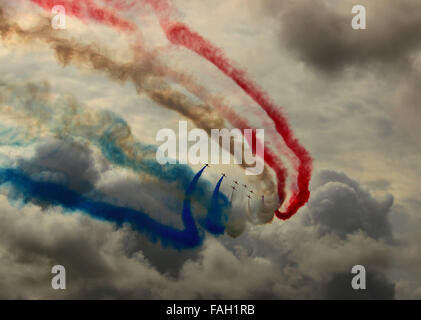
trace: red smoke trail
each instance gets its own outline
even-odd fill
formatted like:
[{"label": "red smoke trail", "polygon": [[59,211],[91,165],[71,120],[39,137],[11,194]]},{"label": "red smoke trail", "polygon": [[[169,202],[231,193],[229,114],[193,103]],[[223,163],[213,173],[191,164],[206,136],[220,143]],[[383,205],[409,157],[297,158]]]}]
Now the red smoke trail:
[{"label": "red smoke trail", "polygon": [[[158,69],[156,71],[171,78],[172,79],[181,84],[189,91],[196,96],[207,103],[214,106],[234,127],[243,130],[252,128],[252,126],[243,118],[234,111],[224,104],[218,99],[210,95],[205,87],[203,87],[193,81],[187,76],[168,69],[164,71]],[[282,162],[269,147],[265,146],[264,151],[264,160],[275,172],[277,180],[277,188],[279,200],[281,204],[284,202],[286,196],[285,191],[285,183],[287,175],[287,171]],[[249,145],[253,147],[252,151],[255,153],[257,144],[261,142],[257,139],[255,129],[252,132],[252,141],[248,141]]]},{"label": "red smoke trail", "polygon": [[[286,196],[285,191],[285,184],[287,173],[285,168],[275,154],[269,148],[265,147],[264,150],[264,160],[274,171],[276,175],[277,181],[277,187],[278,197],[281,204],[284,201]],[[232,118],[228,116],[230,123],[235,127],[241,130],[252,128],[245,120],[240,118],[234,114]],[[261,142],[257,139],[255,130],[253,130],[251,141],[248,141],[249,145],[252,147],[254,153],[257,145],[257,144]]]},{"label": "red smoke trail", "polygon": [[29,0],[32,2],[51,12],[51,9],[56,5],[62,5],[66,10],[66,15],[74,16],[82,20],[90,19],[104,24],[110,25],[124,31],[133,32],[135,31],[136,27],[133,23],[123,19],[119,17],[115,14],[109,10],[97,6],[93,0]]},{"label": "red smoke trail", "polygon": [[125,0],[102,0],[109,5],[111,5],[114,9],[119,10],[128,10],[133,8],[136,4],[137,0],[132,0],[132,2],[129,2]]},{"label": "red smoke trail", "polygon": [[[197,33],[192,31],[185,24],[178,22],[170,21],[169,16],[169,7],[167,1],[147,0],[158,14],[163,29],[169,41],[174,44],[183,46],[190,50],[195,52],[213,64],[236,83],[247,94],[258,104],[274,122],[276,130],[283,138],[287,146],[296,156],[299,162],[297,180],[298,192],[293,193],[284,213],[276,209],[275,213],[277,217],[284,220],[288,219],[297,212],[299,208],[305,204],[308,200],[310,195],[309,188],[309,183],[311,178],[312,160],[308,152],[299,142],[294,136],[286,118],[269,99],[266,93],[260,89],[249,79],[244,71],[233,66],[221,49],[216,47],[209,41]],[[281,195],[278,196],[282,199]]]},{"label": "red smoke trail", "polygon": [[[254,100],[258,103],[274,122],[276,129],[282,136],[287,146],[292,150],[299,160],[297,183],[299,191],[293,193],[287,207],[286,212],[275,211],[277,217],[284,220],[290,218],[309,199],[309,192],[308,187],[311,175],[311,157],[293,136],[286,119],[276,108],[267,97],[252,81],[248,80],[245,72],[232,66],[221,50],[195,32],[191,31],[187,26],[179,22],[170,22],[169,17],[173,10],[170,3],[166,1],[146,0],[157,13],[164,31],[170,42],[177,45],[182,45],[200,55],[212,63],[233,80]],[[76,16],[82,20],[87,18],[128,31],[133,31],[137,28],[132,23],[122,19],[110,11],[98,7],[90,0],[63,0],[59,1],[49,0],[30,0],[48,10],[57,4],[61,4],[65,7],[68,14]],[[285,188],[286,171],[277,156],[269,149],[265,147],[265,161],[275,172],[277,179],[279,200],[281,205],[285,198]],[[133,1],[129,4],[121,0],[102,0],[108,4],[112,4],[115,10],[121,10],[133,8]],[[250,128],[244,121],[241,126],[241,121],[234,112],[229,121],[237,127]]]}]

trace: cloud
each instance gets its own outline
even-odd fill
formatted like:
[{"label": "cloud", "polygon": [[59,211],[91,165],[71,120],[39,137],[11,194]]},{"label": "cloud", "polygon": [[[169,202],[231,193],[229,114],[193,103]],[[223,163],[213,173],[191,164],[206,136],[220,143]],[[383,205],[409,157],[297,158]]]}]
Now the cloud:
[{"label": "cloud", "polygon": [[391,227],[388,217],[391,208],[393,204],[393,195],[387,195],[383,201],[376,200],[368,191],[363,189],[357,182],[349,178],[344,174],[326,170],[321,172],[313,183],[317,186],[307,207],[309,211],[307,215],[310,224],[314,224],[318,226],[321,233],[334,233],[343,239],[348,235],[358,231],[362,231],[375,240],[382,238],[391,241],[392,237]]},{"label": "cloud", "polygon": [[92,190],[99,179],[99,168],[96,167],[91,149],[81,143],[77,143],[69,140],[65,141],[64,140],[51,139],[51,140],[42,142],[36,146],[34,156],[29,159],[22,159],[18,160],[18,166],[38,180],[54,181],[65,184],[71,189],[80,193],[85,193]]},{"label": "cloud", "polygon": [[[110,224],[90,219],[78,214],[70,215],[63,215],[57,210],[41,211],[34,207],[28,207],[19,212],[14,209],[5,211],[1,218],[2,222],[2,258],[6,256],[5,263],[2,267],[13,271],[3,285],[11,288],[7,293],[7,298],[77,298],[107,298],[130,297],[134,295],[138,297],[146,296],[145,292],[149,292],[148,282],[154,282],[153,278],[163,279],[148,263],[140,253],[128,258],[124,253],[123,246],[125,237],[130,233],[129,229],[116,230]],[[66,267],[68,290],[62,293],[51,290],[51,267],[56,264],[60,264]],[[136,284],[136,290],[130,289]]]},{"label": "cloud", "polygon": [[[395,244],[388,219],[389,212],[393,203],[388,196],[383,202],[375,200],[370,193],[353,180],[342,173],[330,171],[322,171],[317,174],[312,185],[312,197],[306,207],[299,213],[295,219],[287,224],[274,224],[262,230],[257,229],[249,230],[247,234],[248,240],[244,245],[248,252],[270,258],[271,263],[278,265],[281,271],[283,284],[288,288],[285,292],[289,292],[289,298],[332,298],[334,290],[327,287],[339,282],[334,277],[339,277],[345,293],[351,286],[351,281],[346,281],[338,275],[349,275],[352,280],[351,272],[352,266],[360,264],[365,266],[368,273],[372,273],[374,278],[370,280],[376,288],[386,287],[395,283],[389,277],[384,281],[378,279],[377,274],[381,278],[382,274],[386,274],[391,266]],[[374,287],[372,292],[359,299],[375,294],[376,291]],[[393,293],[387,296],[393,298]],[[278,292],[277,297],[281,296]]]},{"label": "cloud", "polygon": [[328,73],[334,73],[342,70],[350,66],[356,65],[364,67],[374,63],[397,66],[407,63],[412,53],[420,48],[421,42],[421,3],[416,0],[405,0],[397,2],[392,0],[359,1],[358,4],[365,6],[367,10],[367,29],[355,31],[350,27],[353,16],[351,9],[356,3],[349,1],[343,1],[330,3],[322,0],[316,1],[294,1],[283,7],[279,17],[281,25],[281,41],[295,53],[300,59],[319,70]]},{"label": "cloud", "polygon": [[[206,239],[203,247],[190,251],[180,252],[152,244],[128,227],[117,229],[107,222],[97,221],[80,214],[63,214],[59,208],[41,209],[35,205],[29,205],[20,210],[8,205],[4,196],[0,196],[0,204],[4,211],[0,218],[0,255],[3,262],[0,273],[13,269],[0,289],[3,296],[9,298],[55,298],[104,299],[108,298],[145,299],[177,298],[192,299],[255,299],[340,298],[349,293],[351,298],[394,298],[393,281],[384,276],[390,264],[392,245],[382,240],[368,236],[364,230],[350,231],[344,239],[337,235],[335,224],[325,224],[319,215],[315,215],[313,224],[307,224],[308,215],[314,209],[310,206],[287,223],[278,222],[265,226],[249,226],[243,235],[235,239],[226,237]],[[371,289],[364,294],[355,296],[349,292],[352,265],[364,264],[368,275],[367,282]],[[51,276],[50,271],[53,264],[63,264],[66,268],[68,287],[65,292],[52,290],[50,286]],[[331,172],[319,174],[320,184],[314,186],[316,194],[334,180],[358,184],[343,174]],[[333,201],[336,211],[341,214],[342,202]],[[320,226],[332,229],[320,234]],[[328,193],[333,200],[339,195]]]}]

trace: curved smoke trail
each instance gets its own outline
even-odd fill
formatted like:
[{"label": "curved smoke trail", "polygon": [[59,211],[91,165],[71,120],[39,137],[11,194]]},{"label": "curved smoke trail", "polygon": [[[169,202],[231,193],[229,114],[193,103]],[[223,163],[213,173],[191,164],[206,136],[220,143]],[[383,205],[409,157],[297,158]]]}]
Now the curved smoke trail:
[{"label": "curved smoke trail", "polygon": [[[192,80],[180,73],[155,63],[153,57],[147,52],[137,52],[137,56],[144,56],[145,64],[141,62],[121,63],[114,61],[103,52],[99,51],[95,45],[82,45],[73,40],[57,38],[47,22],[29,30],[24,30],[15,24],[8,23],[0,9],[0,32],[4,40],[11,35],[16,35],[25,41],[39,39],[45,41],[53,48],[60,63],[66,66],[72,63],[77,65],[90,66],[95,70],[105,72],[112,80],[123,81],[131,80],[139,93],[145,93],[155,102],[192,120],[197,127],[201,128],[210,134],[211,129],[223,128],[224,119],[210,109],[208,103],[217,99],[212,99],[205,89],[195,84]],[[168,86],[164,81],[159,79],[166,75],[181,84],[190,92],[200,98],[205,97],[205,105],[194,103],[185,95]],[[261,178],[265,186],[265,192],[271,192],[274,187],[269,172],[266,168]],[[246,169],[247,164],[243,163],[239,165]],[[225,105],[225,115],[230,111]],[[235,115],[231,115],[228,119],[235,119]],[[231,154],[233,150],[231,145]]]},{"label": "curved smoke trail", "polygon": [[114,223],[117,227],[121,227],[125,224],[129,224],[133,229],[147,236],[149,240],[154,242],[158,241],[164,246],[171,246],[177,249],[193,248],[203,243],[203,238],[198,229],[190,209],[190,203],[191,195],[196,187],[199,179],[206,167],[203,167],[194,177],[186,191],[183,205],[182,218],[184,230],[179,230],[155,221],[142,211],[116,206],[108,203],[92,200],[77,193],[60,184],[51,182],[39,181],[34,180],[23,171],[17,168],[0,168],[0,187],[9,189],[8,197],[10,201],[20,201],[24,204],[36,201],[54,206],[60,206],[63,210],[72,212],[77,211],[83,212],[94,218]]},{"label": "curved smoke trail", "polygon": [[[311,174],[311,158],[307,152],[293,136],[286,119],[267,98],[265,93],[258,89],[256,85],[248,79],[243,71],[233,67],[224,55],[221,50],[213,46],[210,42],[203,38],[198,34],[193,32],[186,26],[178,22],[174,22],[168,19],[169,16],[162,15],[162,12],[168,12],[167,2],[157,1],[147,1],[153,4],[154,9],[160,13],[161,24],[169,40],[173,43],[178,45],[182,45],[199,54],[211,62],[232,79],[254,100],[258,103],[274,122],[277,130],[283,137],[286,144],[295,154],[299,160],[298,169],[298,183],[299,192],[292,195],[285,212],[275,211],[276,215],[282,219],[286,219],[292,216],[307,200],[309,196],[308,186]],[[278,181],[278,193],[281,204],[285,198],[284,183],[286,174],[284,168],[278,164],[281,162],[274,158],[267,154],[268,163],[275,171]],[[162,91],[152,95],[153,99],[162,104],[164,102],[161,96]],[[51,6],[52,1],[31,1],[41,3],[45,7]],[[92,20],[105,22],[94,18]],[[112,26],[112,23],[105,21]]]},{"label": "curved smoke trail", "polygon": [[[251,81],[243,70],[237,68],[230,62],[221,49],[215,46],[208,40],[204,38],[199,34],[193,31],[186,25],[180,22],[171,20],[170,7],[167,0],[146,0],[158,14],[162,28],[168,39],[172,43],[176,45],[183,46],[201,56],[213,64],[221,71],[230,78],[248,95],[257,103],[274,122],[276,130],[282,137],[287,147],[294,153],[298,160],[298,173],[297,180],[298,192],[293,194],[287,205],[286,210],[282,212],[279,209],[275,211],[277,217],[284,220],[288,219],[297,212],[299,208],[305,204],[308,200],[310,195],[309,188],[309,183],[311,178],[312,160],[308,152],[299,142],[294,136],[286,118],[270,100],[265,92],[260,89]],[[283,203],[285,195],[283,192],[279,194],[281,204]]]},{"label": "curved smoke trail", "polygon": [[[270,100],[265,92],[258,88],[247,76],[245,72],[233,66],[221,49],[215,46],[209,41],[196,32],[190,30],[188,26],[180,22],[171,20],[171,16],[173,8],[168,0],[145,0],[155,11],[158,15],[162,27],[169,41],[174,44],[183,46],[192,51],[198,54],[213,64],[236,83],[236,84],[260,106],[273,121],[277,131],[283,138],[286,145],[294,154],[298,161],[298,171],[297,180],[298,192],[294,191],[285,209],[282,213],[279,209],[275,211],[277,217],[284,220],[289,218],[298,211],[298,209],[306,203],[310,195],[309,188],[309,183],[311,178],[312,160],[308,152],[299,142],[294,136],[292,131],[286,118]],[[284,186],[286,174],[285,169],[274,158],[274,154],[270,154],[267,163],[275,170],[278,181],[278,195],[281,206],[285,199],[285,195]]]},{"label": "curved smoke trail", "polygon": [[[203,129],[209,133],[211,128],[222,128],[223,118],[219,117],[203,105],[193,105],[189,103],[187,98],[171,89],[161,81],[158,82],[156,78],[152,79],[151,74],[158,75],[169,78],[181,85],[188,91],[209,105],[213,106],[226,119],[236,128],[253,128],[247,121],[223,104],[221,100],[211,96],[205,87],[201,86],[196,83],[189,77],[183,74],[157,64],[149,63],[146,70],[142,68],[142,72],[147,74],[142,77],[129,73],[140,68],[135,65],[119,65],[100,53],[91,52],[93,48],[78,48],[76,44],[70,45],[63,40],[59,40],[65,43],[60,43],[55,47],[59,60],[65,65],[75,61],[85,63],[91,63],[94,68],[107,72],[111,77],[124,80],[128,78],[132,80],[139,91],[145,91],[142,86],[145,81],[144,79],[148,77],[149,87],[161,88],[159,90],[149,91],[149,97],[156,102],[166,107],[176,111],[192,120],[198,127]],[[282,200],[285,196],[285,182],[287,173],[280,160],[270,148],[266,145],[264,158],[266,162],[276,173],[278,194]],[[275,188],[268,170],[265,163],[265,168],[260,178],[264,183],[264,192],[268,194],[272,193]],[[53,4],[47,1],[33,1],[40,5],[44,8],[50,10]],[[264,213],[260,223],[265,223],[272,220],[270,214]],[[244,163],[239,165],[245,168],[249,165]],[[265,208],[265,211],[271,210],[274,208]],[[56,38],[52,42],[59,42]],[[144,56],[149,54],[143,52]],[[232,145],[230,149],[233,153]],[[149,84],[154,82],[153,86]],[[255,131],[253,134],[255,140]]]},{"label": "curved smoke trail", "polygon": [[224,176],[222,176],[217,183],[212,195],[211,202],[208,212],[208,215],[205,217],[203,225],[205,225],[207,230],[211,230],[215,234],[220,234],[224,233],[226,221],[228,220],[224,216],[223,209],[229,206],[229,201],[225,197],[221,197],[219,190]]},{"label": "curved smoke trail", "polygon": [[136,52],[144,56],[143,61],[136,61],[129,63],[122,63],[112,60],[106,53],[102,51],[94,44],[88,45],[80,43],[73,39],[66,39],[58,37],[56,32],[52,29],[48,20],[44,20],[38,25],[27,30],[23,29],[15,23],[10,23],[7,19],[3,10],[0,7],[0,35],[4,41],[14,36],[19,38],[23,43],[40,40],[48,44],[54,51],[59,62],[65,66],[72,64],[82,67],[88,66],[95,70],[103,72],[113,80],[122,82],[127,81],[131,81],[139,94],[146,94],[151,100],[168,109],[173,110],[190,119],[200,128],[208,132],[213,128],[222,128],[225,120],[217,115],[209,106],[195,103],[186,95],[174,89],[163,80],[161,76],[155,74],[155,69],[151,55],[145,52]]},{"label": "curved smoke trail", "polygon": [[[160,165],[155,161],[156,147],[152,145],[145,145],[135,140],[130,128],[125,121],[109,111],[95,111],[82,107],[73,98],[53,100],[48,87],[40,87],[31,84],[26,86],[0,86],[0,109],[3,116],[7,116],[31,119],[40,130],[28,138],[35,140],[41,136],[37,134],[49,133],[60,138],[83,138],[100,149],[104,157],[113,164],[133,170],[134,172],[151,175],[163,181],[174,184],[183,190],[187,189],[194,174],[189,166],[180,164],[172,165]],[[196,188],[192,198],[207,209],[211,205],[212,189],[210,182],[204,179]],[[227,203],[228,199],[222,194],[222,199]]]},{"label": "curved smoke trail", "polygon": [[[189,176],[191,171],[190,167],[183,165],[163,166],[155,166],[156,162],[142,159],[151,151],[155,153],[153,146],[143,146],[138,143],[131,143],[130,129],[124,121],[109,112],[101,112],[87,111],[74,101],[70,104],[65,101],[51,102],[49,106],[46,101],[50,99],[48,89],[40,89],[33,85],[22,88],[16,87],[0,87],[1,104],[13,105],[15,109],[1,108],[3,117],[9,114],[16,116],[19,112],[26,112],[27,117],[37,121],[37,126],[49,126],[51,131],[62,138],[68,136],[85,138],[100,148],[107,159],[116,164],[131,168],[138,172],[144,172],[157,176],[162,180],[169,182],[175,182],[183,187]],[[206,230],[213,234],[220,234],[224,232],[226,219],[223,220],[225,207],[218,202],[219,199],[225,205],[228,201],[224,195],[219,194],[220,180],[212,194],[208,211],[208,215],[202,224]],[[198,181],[206,166],[204,166],[188,185],[185,196],[182,218],[186,225],[191,225],[190,202],[192,197],[202,203],[208,202],[209,184],[204,182],[198,185]],[[20,176],[9,170],[10,177],[4,172],[7,182],[15,183]],[[25,141],[21,138],[8,141],[8,145],[22,145]],[[127,156],[125,152],[138,156],[136,161]],[[17,129],[13,128],[13,137],[18,137],[20,133]],[[10,129],[5,127],[6,138],[10,138]],[[32,141],[36,141],[36,137],[31,137]],[[25,118],[21,113],[19,119]],[[141,152],[143,158],[138,158]],[[93,211],[92,215],[98,215]],[[156,226],[152,222],[151,227]]]}]

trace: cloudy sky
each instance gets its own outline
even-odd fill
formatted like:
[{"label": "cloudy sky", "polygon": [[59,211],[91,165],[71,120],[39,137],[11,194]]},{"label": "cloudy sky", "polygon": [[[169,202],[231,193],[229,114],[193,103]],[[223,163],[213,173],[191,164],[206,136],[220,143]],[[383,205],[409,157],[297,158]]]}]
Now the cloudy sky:
[{"label": "cloudy sky", "polygon": [[[51,183],[89,199],[144,212],[155,220],[178,229],[183,228],[182,212],[185,183],[202,166],[193,164],[179,180],[157,174],[129,162],[123,162],[102,144],[110,127],[115,143],[137,159],[148,160],[149,148],[137,149],[139,145],[156,145],[155,134],[162,128],[178,129],[178,120],[187,120],[189,127],[214,128],[229,126],[221,110],[214,110],[204,95],[195,97],[181,85],[197,83],[239,115],[246,115],[252,125],[265,129],[265,141],[283,160],[288,152],[273,126],[256,104],[231,80],[197,54],[169,43],[153,10],[140,0],[120,15],[141,31],[133,33],[82,17],[67,16],[65,30],[54,30],[49,25],[52,14],[29,0],[0,1],[0,188],[0,299],[295,299],[421,299],[421,200],[419,195],[421,171],[421,3],[417,0],[215,0],[211,1],[173,0],[174,16],[220,48],[262,88],[286,115],[296,136],[313,157],[310,200],[295,215],[285,221],[275,218],[269,223],[255,223],[244,214],[247,209],[246,194],[239,190],[233,198],[224,234],[212,234],[199,226],[200,243],[187,248],[169,245],[155,239],[151,232],[127,223],[119,224],[96,218],[79,208],[69,210],[59,203],[38,198],[6,175],[11,167],[36,182]],[[219,191],[230,200],[232,179],[248,184],[259,194],[265,194],[273,206],[277,181],[268,167],[262,177],[248,177],[240,165],[211,165],[201,177],[203,194],[212,191],[222,171],[228,174]],[[362,264],[367,270],[367,290],[358,292],[351,288],[351,267]],[[51,267],[58,264],[66,268],[67,290],[52,290],[51,285]],[[353,30],[351,9],[358,3],[367,8],[367,30]],[[197,222],[205,215],[201,196],[197,194],[191,202]],[[169,70],[182,71],[188,82],[172,77]],[[97,0],[101,8],[118,2]]]}]

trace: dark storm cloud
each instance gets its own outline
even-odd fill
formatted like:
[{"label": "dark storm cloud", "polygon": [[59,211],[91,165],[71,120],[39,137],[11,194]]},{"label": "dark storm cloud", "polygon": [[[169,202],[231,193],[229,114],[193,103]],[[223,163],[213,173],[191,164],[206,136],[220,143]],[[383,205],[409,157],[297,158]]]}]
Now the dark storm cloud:
[{"label": "dark storm cloud", "polygon": [[[7,298],[59,298],[82,299],[93,298],[97,299],[114,298],[142,298],[152,296],[149,284],[157,280],[156,287],[161,279],[153,279],[157,274],[149,265],[147,261],[140,252],[132,257],[127,257],[123,249],[125,239],[131,232],[127,229],[121,229],[117,230],[107,223],[93,220],[78,214],[64,215],[56,211],[40,211],[36,207],[30,206],[19,212],[13,208],[4,211],[0,217],[1,223],[1,254],[2,264],[0,268],[2,274],[9,275],[2,282],[0,287],[1,291],[0,296]],[[67,290],[60,292],[51,289],[51,267],[57,264],[63,265],[66,269]]]},{"label": "dark storm cloud", "polygon": [[71,189],[83,193],[91,191],[94,187],[99,178],[99,173],[93,158],[92,151],[86,146],[80,143],[67,140],[49,140],[38,145],[35,150],[35,155],[30,159],[22,159],[18,161],[18,166],[28,173],[32,175],[33,178],[41,180],[53,181],[67,185]]},{"label": "dark storm cloud", "polygon": [[326,170],[321,172],[316,178],[313,184],[316,187],[308,204],[310,211],[308,215],[308,220],[313,224],[317,225],[322,234],[330,233],[334,233],[343,238],[357,231],[362,231],[370,237],[374,239],[385,239],[391,241],[392,237],[391,226],[389,220],[389,214],[393,204],[393,197],[389,194],[384,201],[377,201],[368,191],[364,189],[355,181],[349,178],[344,174]]},{"label": "dark storm cloud", "polygon": [[[73,141],[55,139],[41,143],[36,147],[34,156],[29,159],[21,159],[17,161],[20,168],[31,174],[33,178],[48,181],[62,183],[75,191],[83,193],[90,192],[92,197],[99,197],[110,203],[148,212],[153,218],[162,223],[182,228],[181,216],[182,206],[182,193],[173,190],[172,186],[155,180],[141,180],[133,178],[120,178],[103,185],[95,186],[100,178],[100,173],[91,149],[84,145]],[[103,272],[101,260],[96,254],[88,255],[90,251],[94,252],[94,248],[89,248],[89,241],[81,241],[77,238],[62,238],[51,247],[46,250],[41,250],[42,246],[38,246],[35,241],[25,241],[26,236],[13,240],[19,243],[16,255],[26,256],[29,251],[31,256],[54,255],[58,261],[78,261],[72,264],[74,273],[84,272],[86,276],[99,275]],[[136,233],[128,233],[131,238],[125,240],[124,252],[129,258],[141,251],[145,258],[149,262],[160,272],[175,276],[179,271],[186,260],[196,260],[198,250],[191,250],[182,252],[169,248],[164,248],[159,244],[150,242],[146,237]],[[81,255],[84,259],[83,267],[78,267]],[[45,203],[35,203],[45,208]],[[99,267],[93,265],[99,262]],[[74,256],[76,252],[79,257]]]},{"label": "dark storm cloud", "polygon": [[145,258],[150,264],[154,268],[161,273],[172,277],[177,278],[184,264],[188,261],[194,261],[198,260],[200,248],[196,248],[189,250],[181,251],[171,248],[163,248],[160,244],[151,242],[141,234],[132,233],[123,240],[125,241],[124,252],[129,258],[134,256],[141,251]]},{"label": "dark storm cloud", "polygon": [[363,0],[357,2],[367,8],[367,30],[354,30],[350,27],[353,15],[350,10],[356,3],[345,1],[336,1],[330,4],[321,0],[316,1],[294,1],[285,6],[279,18],[281,25],[281,41],[308,64],[322,71],[329,73],[339,71],[348,66],[354,65],[365,66],[371,63],[377,63],[399,65],[408,61],[411,53],[420,48],[421,42],[421,2],[416,0],[404,0],[400,1],[386,0]]},{"label": "dark storm cloud", "polygon": [[[303,225],[304,212],[285,226],[275,223],[263,228],[249,229],[243,236],[236,239],[207,239],[204,246],[194,251],[179,252],[163,248],[144,239],[128,227],[117,229],[110,224],[78,214],[62,214],[59,209],[40,210],[37,206],[29,205],[19,212],[16,208],[6,207],[0,218],[1,259],[0,274],[5,273],[8,268],[14,270],[0,288],[6,297],[41,298],[116,299],[176,298],[193,299],[242,299],[263,298],[267,299],[322,298],[340,298],[347,294],[351,281],[351,267],[356,264],[365,265],[368,274],[367,285],[370,289],[363,297],[393,298],[393,289],[389,281],[376,274],[384,273],[388,265],[389,253],[387,244],[361,233],[351,233],[353,229],[347,230],[347,237],[341,240],[335,235],[339,230],[335,219],[326,223],[315,210],[315,206],[306,208],[307,214],[315,215],[315,225]],[[333,172],[326,172],[318,176],[313,192],[332,197],[332,212],[342,213],[343,205],[336,193],[325,192],[324,188],[331,183],[339,183],[361,193],[358,197],[359,201],[368,202],[358,184],[344,175]],[[65,265],[69,288],[64,293],[50,289],[50,271],[53,264]],[[120,195],[128,202],[132,201],[128,189]],[[319,227],[327,231],[323,237],[318,233]],[[7,200],[1,196],[0,202],[4,207]]]}]

